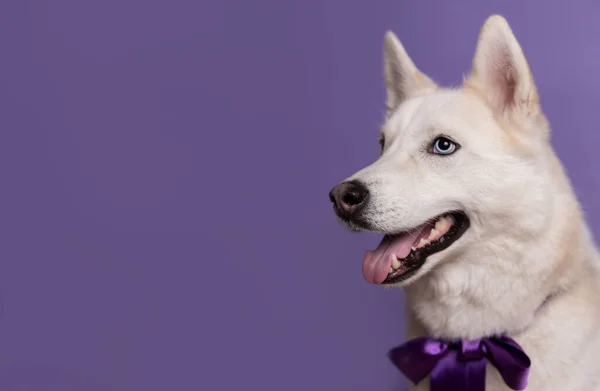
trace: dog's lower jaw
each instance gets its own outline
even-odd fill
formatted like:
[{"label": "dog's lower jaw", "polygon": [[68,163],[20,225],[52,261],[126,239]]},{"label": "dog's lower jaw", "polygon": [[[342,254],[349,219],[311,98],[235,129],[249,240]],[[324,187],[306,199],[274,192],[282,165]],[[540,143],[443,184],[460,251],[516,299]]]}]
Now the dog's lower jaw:
[{"label": "dog's lower jaw", "polygon": [[[473,224],[466,235],[443,253],[434,255],[424,265],[422,274],[405,286],[406,302],[414,316],[429,336],[454,339],[474,339],[502,333],[518,333],[526,329],[534,322],[541,305],[550,296],[567,292],[590,275],[598,275],[593,266],[600,263],[598,252],[586,223],[581,217],[578,204],[573,194],[567,191],[553,195],[554,213],[549,218],[534,226],[528,225],[527,215],[507,211],[514,219],[502,218],[505,227],[484,225],[476,215],[469,215]],[[517,230],[513,227],[527,227],[528,231]],[[600,276],[597,284],[600,289]]]}]

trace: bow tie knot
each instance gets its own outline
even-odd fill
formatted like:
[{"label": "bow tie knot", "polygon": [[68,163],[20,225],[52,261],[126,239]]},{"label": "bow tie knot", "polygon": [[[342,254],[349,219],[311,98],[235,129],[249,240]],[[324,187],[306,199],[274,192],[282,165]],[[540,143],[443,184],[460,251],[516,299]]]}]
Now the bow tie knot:
[{"label": "bow tie knot", "polygon": [[485,347],[485,345],[482,345],[481,340],[476,340],[474,341],[463,341],[460,345],[460,350],[458,350],[458,359],[462,361],[479,360],[485,357],[485,353],[483,350]]},{"label": "bow tie knot", "polygon": [[514,390],[522,390],[526,387],[530,364],[530,360],[521,347],[513,340],[507,337],[495,337],[475,340],[464,340],[457,342],[447,342],[430,338],[419,338],[408,342],[390,351],[390,358],[397,368],[405,374],[413,383],[417,384],[429,375],[430,379],[430,391],[485,391],[485,381],[486,365],[489,361],[499,372],[507,385]]}]

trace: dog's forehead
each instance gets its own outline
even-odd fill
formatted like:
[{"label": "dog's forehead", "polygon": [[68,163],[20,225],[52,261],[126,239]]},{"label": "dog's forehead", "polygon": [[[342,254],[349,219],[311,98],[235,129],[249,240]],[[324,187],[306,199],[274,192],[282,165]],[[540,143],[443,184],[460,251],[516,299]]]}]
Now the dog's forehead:
[{"label": "dog's forehead", "polygon": [[433,130],[437,129],[451,131],[471,127],[483,121],[487,121],[492,117],[492,113],[487,106],[477,97],[462,90],[449,90],[439,90],[431,94],[411,99],[403,103],[384,125],[384,131],[386,135],[395,136],[402,134],[408,134],[413,135],[426,129]]}]

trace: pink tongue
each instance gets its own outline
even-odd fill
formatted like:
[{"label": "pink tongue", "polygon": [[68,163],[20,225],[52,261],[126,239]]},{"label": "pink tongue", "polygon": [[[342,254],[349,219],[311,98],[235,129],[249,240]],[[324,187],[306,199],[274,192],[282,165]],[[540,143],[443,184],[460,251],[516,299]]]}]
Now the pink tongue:
[{"label": "pink tongue", "polygon": [[391,237],[386,235],[374,251],[367,251],[364,258],[363,265],[363,274],[366,280],[371,283],[378,284],[382,283],[386,278],[392,263],[392,254],[396,255],[398,259],[405,258],[409,254],[415,240],[420,237],[421,231],[429,225],[425,223],[423,226],[416,229],[409,234],[403,234]]}]

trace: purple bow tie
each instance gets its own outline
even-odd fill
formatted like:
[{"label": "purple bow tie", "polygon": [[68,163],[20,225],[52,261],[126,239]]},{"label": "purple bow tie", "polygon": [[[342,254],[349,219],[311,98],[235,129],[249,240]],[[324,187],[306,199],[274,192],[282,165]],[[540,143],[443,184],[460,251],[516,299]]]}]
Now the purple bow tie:
[{"label": "purple bow tie", "polygon": [[486,360],[496,367],[507,385],[514,390],[523,390],[527,385],[527,378],[531,361],[521,347],[513,340],[507,337],[496,338],[485,338],[473,341],[463,341],[455,343],[449,343],[429,338],[419,338],[408,342],[390,351],[389,356],[391,360],[399,370],[415,384],[423,380],[426,376],[430,374],[430,391],[485,391]]}]

